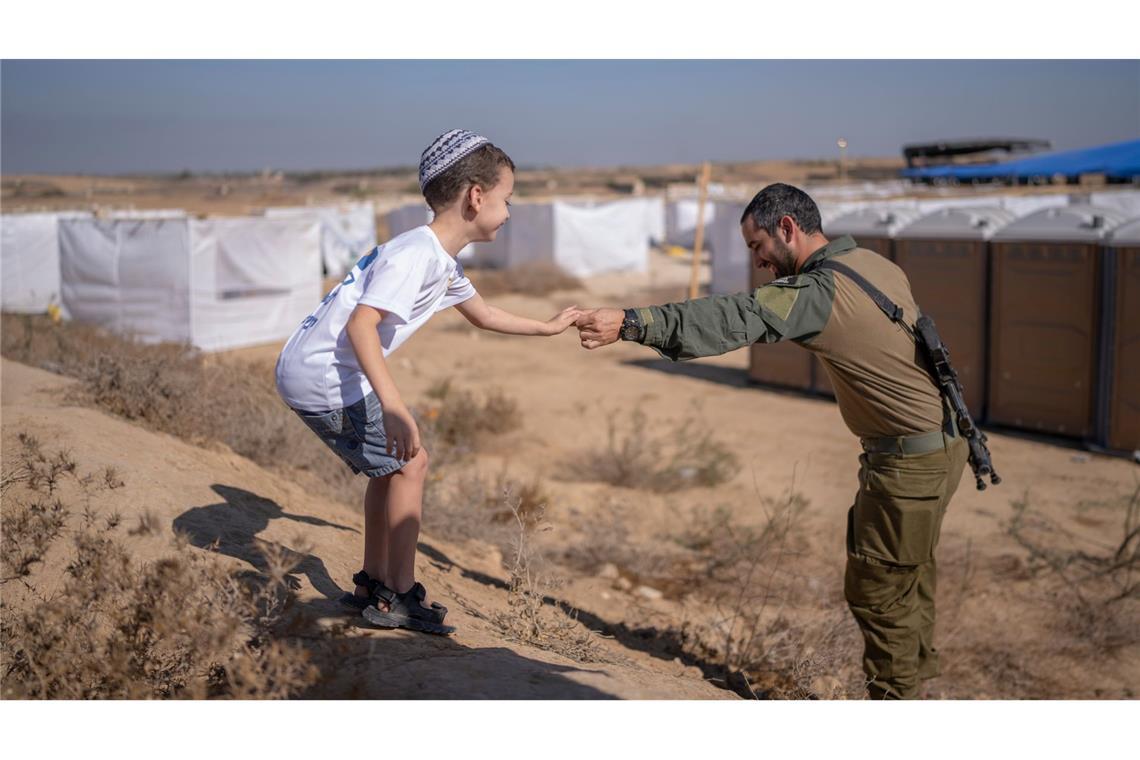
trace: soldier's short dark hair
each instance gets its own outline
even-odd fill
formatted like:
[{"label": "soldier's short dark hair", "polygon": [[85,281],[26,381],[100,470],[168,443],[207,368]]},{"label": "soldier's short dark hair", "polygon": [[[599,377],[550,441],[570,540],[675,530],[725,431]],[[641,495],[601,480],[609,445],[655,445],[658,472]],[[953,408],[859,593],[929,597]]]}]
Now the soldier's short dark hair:
[{"label": "soldier's short dark hair", "polygon": [[758,228],[764,230],[770,235],[776,235],[778,222],[784,216],[791,216],[805,234],[819,233],[823,230],[818,207],[808,194],[793,186],[782,183],[775,183],[766,187],[756,194],[746,208],[740,220],[741,225],[750,216]]},{"label": "soldier's short dark hair", "polygon": [[502,168],[507,167],[514,171],[515,165],[511,158],[501,149],[490,143],[481,146],[430,181],[423,189],[423,194],[428,204],[434,211],[438,212],[452,203],[469,187],[476,184],[486,189],[493,187],[498,183]]}]

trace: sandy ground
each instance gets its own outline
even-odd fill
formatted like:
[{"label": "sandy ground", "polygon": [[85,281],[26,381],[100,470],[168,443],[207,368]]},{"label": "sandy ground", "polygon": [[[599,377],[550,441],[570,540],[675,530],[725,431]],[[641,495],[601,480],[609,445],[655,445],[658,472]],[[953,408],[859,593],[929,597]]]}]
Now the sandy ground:
[{"label": "sandy ground", "polygon": [[[6,360],[2,369],[3,440],[5,451],[12,451],[18,431],[30,430],[50,446],[70,449],[85,471],[113,465],[127,486],[112,501],[97,500],[95,509],[119,509],[127,525],[149,510],[164,528],[162,538],[136,538],[131,547],[138,561],[161,557],[175,527],[194,535],[221,534],[220,560],[242,570],[253,566],[250,550],[241,548],[254,537],[292,547],[307,543],[313,547],[297,571],[301,618],[315,629],[346,618],[335,602],[359,564],[359,538],[364,526],[357,510],[321,499],[227,451],[201,449],[86,408],[62,406],[56,401],[71,381]],[[418,575],[452,608],[447,619],[460,629],[453,637],[433,637],[405,632],[352,628],[338,645],[336,668],[323,668],[321,681],[308,696],[384,698],[561,698],[714,699],[734,696],[703,681],[694,669],[648,657],[614,652],[615,664],[580,664],[552,653],[504,641],[477,612],[503,606],[505,575],[498,563],[464,548],[424,538]],[[57,585],[64,569],[48,560],[33,580],[47,592]]]},{"label": "sandy ground", "polygon": [[[476,464],[486,472],[509,471],[514,478],[541,477],[550,496],[548,549],[580,548],[599,528],[620,519],[632,541],[661,544],[685,517],[723,504],[742,525],[760,525],[765,519],[764,501],[794,488],[806,499],[801,552],[811,570],[805,581],[829,608],[841,608],[845,516],[856,487],[858,443],[844,425],[833,402],[750,386],[746,377],[747,352],[672,365],[644,347],[622,344],[587,353],[572,332],[551,339],[503,337],[475,331],[454,310],[435,318],[389,361],[399,387],[413,403],[443,378],[476,391],[502,390],[518,401],[523,426],[478,452]],[[1065,542],[1079,549],[1105,551],[1119,543],[1127,500],[1140,482],[1135,463],[1026,437],[991,432],[989,445],[1005,483],[980,493],[964,478],[947,518],[938,555],[941,569],[939,606],[943,675],[927,688],[927,697],[1004,697],[1132,698],[1140,688],[1140,657],[1135,646],[1105,648],[1070,634],[1059,590],[1027,570],[1027,554],[1005,531],[1016,499],[1025,499]],[[714,698],[735,696],[708,683],[706,662],[674,657],[641,631],[711,613],[698,600],[670,588],[662,599],[641,599],[588,572],[570,573],[561,597],[582,611],[580,621],[606,634],[599,639],[614,664],[586,664],[506,641],[475,610],[503,608],[505,572],[498,552],[475,540],[450,544],[426,535],[418,569],[426,584],[448,605],[459,632],[450,640],[354,628],[344,643],[351,666],[326,675],[317,695],[396,697]],[[230,452],[196,448],[86,408],[60,407],[58,389],[68,381],[5,360],[3,367],[3,438],[6,452],[17,430],[29,429],[76,452],[86,468],[115,464],[128,485],[131,509],[148,507],[169,525],[221,521],[245,539],[256,536],[288,544],[302,533],[314,546],[301,579],[300,597],[317,627],[340,615],[331,602],[359,566],[360,509],[324,500]],[[657,494],[585,482],[574,473],[585,452],[605,447],[608,419],[622,420],[638,405],[648,414],[647,435],[671,429],[689,413],[736,453],[743,467],[733,479],[716,487]],[[488,300],[518,313],[545,319],[567,304],[636,306],[648,291],[682,293],[689,265],[660,255],[649,276],[598,278],[585,290],[540,298],[512,295]],[[270,374],[279,345],[240,350],[227,356]],[[857,678],[857,662],[851,661],[839,678]],[[250,562],[239,553],[227,559],[242,568]],[[856,645],[854,623],[849,621],[847,645]]]},{"label": "sandy ground", "polygon": [[[687,363],[668,363],[646,348],[622,343],[590,353],[580,348],[572,332],[552,339],[503,337],[472,330],[454,310],[438,316],[398,353],[391,365],[405,396],[419,399],[432,384],[444,378],[483,392],[498,387],[518,400],[525,428],[503,438],[493,450],[479,454],[483,468],[493,472],[505,468],[518,478],[541,476],[551,493],[554,542],[573,543],[587,521],[605,525],[616,502],[634,535],[649,542],[662,537],[679,516],[725,504],[743,524],[760,524],[766,515],[762,502],[794,488],[807,498],[808,548],[821,592],[834,604],[841,596],[846,512],[856,489],[859,447],[831,401],[760,388],[746,381],[747,350]],[[1026,573],[1027,554],[1006,532],[1015,500],[1023,499],[1075,550],[1106,551],[1120,543],[1127,500],[1140,482],[1140,469],[1129,460],[1089,453],[1063,443],[991,431],[990,448],[1004,483],[978,493],[967,471],[945,522],[940,546],[943,677],[932,683],[929,695],[953,697],[996,696],[1126,697],[1140,692],[1140,654],[1134,646],[1116,652],[1084,647],[1066,638],[1056,596]],[[736,452],[743,466],[731,482],[662,496],[576,481],[570,473],[584,451],[605,446],[609,418],[640,406],[648,413],[650,431],[664,430],[690,412]],[[588,291],[535,298],[513,295],[489,300],[510,310],[544,319],[568,304],[636,306],[640,292],[683,293],[688,264],[661,255],[647,277],[614,276],[591,281]],[[573,604],[637,622],[647,612],[599,590],[608,587],[584,580],[568,592]],[[276,346],[244,351],[244,357],[272,366]],[[648,605],[664,617],[680,614],[667,599]],[[999,660],[1002,672],[986,672]]]}]

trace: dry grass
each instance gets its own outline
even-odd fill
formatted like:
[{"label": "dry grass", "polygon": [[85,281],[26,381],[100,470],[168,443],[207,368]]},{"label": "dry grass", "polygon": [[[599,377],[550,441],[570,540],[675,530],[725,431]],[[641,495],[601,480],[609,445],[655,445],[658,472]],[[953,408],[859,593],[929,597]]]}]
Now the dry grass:
[{"label": "dry grass", "polygon": [[466,389],[455,387],[449,378],[434,384],[427,392],[427,401],[418,407],[419,426],[424,443],[433,454],[447,454],[443,459],[450,461],[472,453],[487,436],[499,435],[522,427],[522,419],[515,400],[494,389],[481,398]]},{"label": "dry grass", "polygon": [[[327,496],[355,506],[360,502],[363,486],[342,461],[308,430],[276,393],[271,365],[203,355],[191,347],[173,344],[145,344],[79,323],[54,324],[48,317],[4,314],[1,328],[4,357],[81,380],[81,385],[71,396],[71,402],[88,404],[195,444],[217,442],[267,468],[286,475],[308,487],[319,487]],[[417,408],[424,444],[439,462],[461,459],[487,438],[519,428],[522,422],[516,401],[495,389],[480,398],[443,380],[430,391],[428,401]]]},{"label": "dry grass", "polygon": [[1027,573],[1031,579],[1050,580],[1060,590],[1057,621],[1066,632],[1101,651],[1117,651],[1140,644],[1140,482],[1133,492],[1114,500],[1122,513],[1119,540],[1113,544],[1095,543],[1077,536],[1033,510],[1029,493],[1012,502],[1013,516],[1006,525],[1006,531],[1028,555]]},{"label": "dry grass", "polygon": [[605,447],[588,449],[575,458],[574,468],[563,473],[565,478],[594,480],[621,487],[668,492],[694,487],[710,487],[729,481],[739,470],[739,460],[728,446],[715,439],[710,431],[701,425],[697,410],[681,420],[651,420],[640,406],[624,417],[617,411],[607,414],[607,438]]},{"label": "dry grass", "polygon": [[510,493],[520,518],[530,527],[535,527],[546,513],[551,500],[540,476],[520,479],[513,477],[505,467],[493,475],[487,475],[477,469],[451,466],[432,476],[425,491],[424,528],[431,534],[451,541],[478,540],[496,546],[506,553],[512,545],[512,529],[516,516],[503,497],[503,493]]},{"label": "dry grass", "polygon": [[563,583],[550,569],[546,560],[533,541],[534,532],[547,529],[542,520],[541,505],[537,513],[523,514],[522,499],[507,490],[502,495],[503,502],[513,517],[515,530],[509,564],[510,577],[506,611],[491,612],[489,619],[510,639],[557,653],[579,662],[595,662],[604,659],[593,633],[577,622],[575,610],[564,611],[551,596]]},{"label": "dry grass", "polygon": [[577,278],[568,274],[555,265],[548,263],[530,263],[504,270],[482,269],[465,269],[466,273],[481,294],[488,297],[510,293],[538,296],[544,296],[558,291],[583,289],[583,283]]},{"label": "dry grass", "polygon": [[316,438],[277,396],[271,367],[205,356],[190,347],[173,344],[144,344],[80,323],[53,324],[47,317],[5,314],[0,328],[4,357],[80,380],[82,384],[68,398],[75,403],[85,403],[195,444],[217,442],[265,467],[317,483],[331,496],[352,504],[360,500],[360,486],[338,457]]},{"label": "dry grass", "polygon": [[[91,496],[124,487],[112,472],[81,475],[75,462],[65,451],[47,455],[33,438],[21,434],[18,459],[4,475],[3,548],[4,585],[19,581],[20,606],[13,609],[10,589],[6,588],[0,628],[4,698],[130,699],[149,698],[284,698],[297,694],[316,679],[304,650],[272,635],[274,628],[291,599],[286,577],[292,568],[286,552],[265,546],[266,574],[247,579],[222,570],[212,559],[191,551],[186,540],[177,536],[167,555],[146,564],[135,560],[132,539],[116,532],[121,521],[115,513],[103,518],[91,507]],[[37,578],[32,569],[51,554],[54,566],[67,567],[62,578]],[[144,518],[132,533],[139,541],[157,532],[157,521]],[[68,498],[84,502],[82,515],[76,514]],[[65,532],[71,536],[70,546],[57,545]]]},{"label": "dry grass", "polygon": [[857,674],[858,639],[845,605],[838,595],[811,591],[828,586],[802,571],[803,552],[810,543],[802,519],[810,504],[794,486],[794,481],[781,496],[764,496],[759,500],[766,518],[759,527],[741,524],[727,508],[695,513],[689,524],[673,535],[673,540],[689,552],[685,561],[674,570],[713,613],[697,621],[686,621],[677,635],[692,655],[717,663],[722,684],[746,696],[769,698],[846,698],[862,696],[862,683]]}]

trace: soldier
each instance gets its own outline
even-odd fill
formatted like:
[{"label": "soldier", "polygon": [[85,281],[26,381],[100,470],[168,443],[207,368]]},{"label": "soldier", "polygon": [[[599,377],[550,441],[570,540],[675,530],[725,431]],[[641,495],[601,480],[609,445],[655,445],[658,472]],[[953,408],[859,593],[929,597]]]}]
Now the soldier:
[{"label": "soldier", "polygon": [[830,242],[823,234],[818,207],[805,192],[785,184],[772,184],[754,196],[741,218],[741,231],[756,267],[770,269],[778,279],[752,292],[635,309],[598,309],[578,319],[581,343],[590,350],[622,339],[650,346],[672,361],[721,354],[749,344],[791,340],[816,354],[829,374],[843,420],[862,443],[858,492],[848,515],[845,596],[865,641],[863,665],[871,698],[915,698],[920,682],[940,673],[934,641],[936,564],[934,556],[946,507],[957,487],[969,454],[908,329],[890,319],[852,277],[821,265],[832,259],[847,266],[903,309],[903,321],[912,327],[919,314],[904,272],[881,255],[859,247],[849,235]]}]

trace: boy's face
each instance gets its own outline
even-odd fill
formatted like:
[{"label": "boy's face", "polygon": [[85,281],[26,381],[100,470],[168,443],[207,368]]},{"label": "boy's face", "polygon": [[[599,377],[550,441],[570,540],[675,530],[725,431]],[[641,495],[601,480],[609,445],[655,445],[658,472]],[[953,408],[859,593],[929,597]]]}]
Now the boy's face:
[{"label": "boy's face", "polygon": [[477,212],[474,221],[483,236],[482,240],[486,242],[494,241],[498,231],[509,219],[509,208],[514,186],[514,172],[506,166],[500,170],[498,181],[492,188],[472,188],[472,205]]}]

